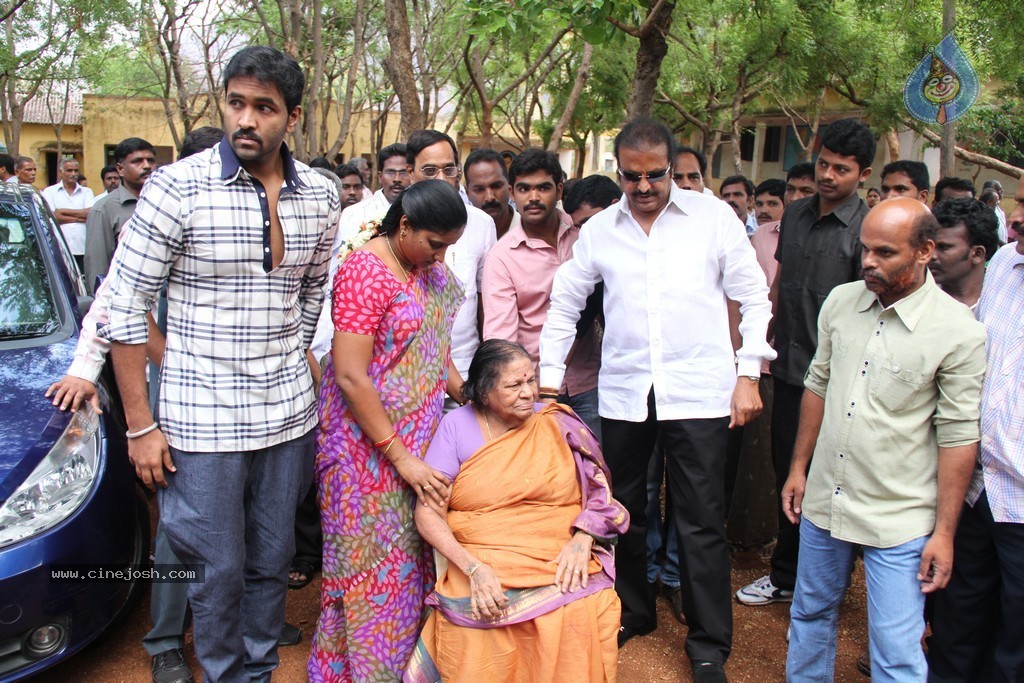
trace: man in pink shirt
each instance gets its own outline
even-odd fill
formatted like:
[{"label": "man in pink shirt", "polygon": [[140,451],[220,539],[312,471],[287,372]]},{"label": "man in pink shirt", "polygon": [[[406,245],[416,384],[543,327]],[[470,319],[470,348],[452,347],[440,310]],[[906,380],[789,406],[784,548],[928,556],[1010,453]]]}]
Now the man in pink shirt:
[{"label": "man in pink shirt", "polygon": [[[518,209],[507,232],[488,253],[484,263],[482,289],[484,316],[483,339],[496,338],[517,342],[525,348],[535,363],[539,362],[539,336],[547,317],[553,280],[558,267],[572,258],[572,248],[580,233],[570,216],[557,208],[562,189],[563,173],[555,154],[539,149],[527,149],[514,160],[508,169],[513,198]],[[574,349],[570,354],[565,379],[557,398],[570,406],[600,438],[597,386],[600,363],[600,343],[595,321],[579,331]]]}]

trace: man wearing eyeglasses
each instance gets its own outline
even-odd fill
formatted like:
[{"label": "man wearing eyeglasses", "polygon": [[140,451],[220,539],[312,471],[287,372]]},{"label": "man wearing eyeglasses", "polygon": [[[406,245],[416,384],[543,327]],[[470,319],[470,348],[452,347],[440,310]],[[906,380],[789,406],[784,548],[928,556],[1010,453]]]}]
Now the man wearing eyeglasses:
[{"label": "man wearing eyeglasses", "polygon": [[[679,540],[683,612],[690,627],[686,647],[696,682],[726,681],[723,667],[731,649],[732,625],[729,553],[725,532],[724,467],[728,428],[745,424],[758,415],[762,407],[758,392],[761,362],[776,357],[765,338],[771,314],[766,281],[741,223],[729,206],[716,198],[681,190],[671,182],[673,139],[668,127],[650,118],[639,118],[628,123],[614,140],[620,181],[626,200],[590,218],[574,247],[574,258],[561,266],[555,276],[549,312],[540,340],[540,378],[542,396],[558,389],[564,377],[565,364],[586,299],[599,281],[604,283],[605,332],[599,383],[599,403],[604,445],[615,497],[630,511],[630,527],[616,548],[616,589],[623,604],[619,644],[656,629],[655,592],[646,575],[646,478],[656,439],[660,439],[666,455],[671,505]],[[730,334],[726,297],[740,303],[742,346],[734,355]]]},{"label": "man wearing eyeglasses", "polygon": [[[459,279],[465,291],[465,299],[456,316],[452,331],[451,358],[460,373],[465,377],[474,354],[479,344],[483,317],[479,296],[482,280],[484,258],[496,241],[496,228],[491,217],[465,200],[467,204],[467,224],[461,238],[446,251],[445,262]],[[435,130],[420,130],[412,133],[406,144],[407,155],[406,160],[411,183],[432,179],[444,180],[458,190],[461,173],[458,154],[454,141],[447,135]],[[446,398],[447,409],[455,407],[454,402]]]}]

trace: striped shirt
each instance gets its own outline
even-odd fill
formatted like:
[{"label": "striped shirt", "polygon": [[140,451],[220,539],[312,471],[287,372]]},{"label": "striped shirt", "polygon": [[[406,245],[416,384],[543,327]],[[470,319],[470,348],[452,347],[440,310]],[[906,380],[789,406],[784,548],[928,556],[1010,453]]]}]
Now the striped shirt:
[{"label": "striped shirt", "polygon": [[978,318],[984,323],[988,335],[987,348],[988,367],[982,393],[981,431],[982,437],[979,452],[979,466],[967,494],[967,502],[973,507],[984,488],[996,523],[1024,523],[1024,414],[1021,409],[1024,399],[1024,320],[1024,256],[1017,251],[1017,242],[1011,242],[1000,249],[989,263],[977,311]]},{"label": "striped shirt", "polygon": [[340,214],[340,200],[334,183],[296,161],[282,144],[285,178],[276,207],[286,245],[280,266],[272,268],[270,208],[263,184],[243,169],[226,138],[218,146],[157,170],[146,183],[133,216],[123,230],[110,272],[112,294],[109,323],[100,330],[101,337],[128,344],[145,343],[147,336],[145,313],[165,282],[168,287],[167,343],[161,372],[160,423],[170,446],[191,452],[233,452],[257,450],[297,438],[316,426],[312,381],[304,351],[309,346],[321,307],[330,249]]}]

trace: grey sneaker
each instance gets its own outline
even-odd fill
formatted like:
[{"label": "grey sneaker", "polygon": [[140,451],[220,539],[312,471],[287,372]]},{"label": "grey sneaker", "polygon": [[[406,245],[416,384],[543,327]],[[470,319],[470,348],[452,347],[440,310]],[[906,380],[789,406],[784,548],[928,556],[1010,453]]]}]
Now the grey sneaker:
[{"label": "grey sneaker", "polygon": [[793,591],[779,588],[773,585],[768,574],[737,591],[736,597],[740,603],[748,605],[761,605],[779,602],[793,602]]}]

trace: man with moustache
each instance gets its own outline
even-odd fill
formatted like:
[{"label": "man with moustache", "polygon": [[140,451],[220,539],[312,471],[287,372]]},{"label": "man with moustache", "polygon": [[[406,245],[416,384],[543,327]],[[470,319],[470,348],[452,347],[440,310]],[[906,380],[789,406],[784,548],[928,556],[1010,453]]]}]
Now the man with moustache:
[{"label": "man with moustache", "polygon": [[[453,325],[451,357],[460,374],[465,377],[480,340],[479,330],[482,325],[482,310],[479,293],[483,276],[484,258],[496,242],[494,222],[487,214],[471,205],[467,205],[467,225],[458,242],[447,249],[444,261],[460,280],[465,292],[465,299],[457,314]],[[458,190],[461,171],[455,142],[447,135],[435,130],[416,130],[406,143],[407,153],[407,169],[412,183],[430,179],[444,180]],[[446,399],[447,410],[457,406],[450,399]]]},{"label": "man with moustache", "polygon": [[[379,171],[378,178],[380,189],[373,193],[370,199],[361,201],[347,208],[343,213],[334,245],[332,247],[332,262],[343,240],[351,238],[366,221],[382,219],[393,201],[410,184],[406,163],[406,146],[399,142],[382,148],[379,152],[377,159]],[[331,276],[337,264],[332,264]]]},{"label": "man with moustache", "polygon": [[[572,258],[572,249],[580,234],[569,214],[556,208],[561,197],[563,173],[556,154],[530,147],[518,155],[508,168],[514,198],[519,209],[508,231],[489,252],[484,263],[482,294],[484,314],[483,335],[485,339],[502,339],[518,343],[526,349],[535,363],[539,361],[539,338],[551,300],[551,285],[559,266]],[[567,364],[564,382],[554,398],[570,406],[600,440],[601,428],[598,412],[598,372],[600,365],[600,342],[592,320],[589,327],[578,335],[571,360]]]},{"label": "man with moustache", "polygon": [[744,222],[748,237],[756,231],[757,222],[751,211],[755,188],[752,181],[741,175],[727,177],[720,186],[720,198],[732,207],[739,219]]},{"label": "man with moustache", "polygon": [[981,295],[987,264],[1001,246],[997,235],[998,223],[994,214],[985,204],[975,199],[945,199],[933,208],[933,213],[940,226],[936,239],[935,250],[929,268],[937,284],[949,295],[974,310]]},{"label": "man with moustache", "polygon": [[97,279],[105,276],[114,253],[122,229],[134,213],[140,192],[156,166],[155,147],[145,140],[135,136],[121,141],[114,149],[115,166],[120,180],[119,186],[91,207],[85,224],[86,242],[85,246],[84,269],[87,288],[94,293]]},{"label": "man with moustache", "polygon": [[488,214],[495,221],[496,237],[500,240],[508,231],[516,215],[516,211],[510,203],[510,187],[507,169],[500,154],[491,149],[478,149],[470,153],[463,167],[466,193],[472,205]]},{"label": "man with moustache", "polygon": [[78,263],[80,269],[84,268],[84,260],[86,236],[85,220],[94,201],[94,194],[92,190],[79,184],[79,162],[73,158],[64,158],[59,162],[58,169],[59,182],[44,189],[41,193],[53,211],[70,250]]},{"label": "man with moustache", "polygon": [[936,597],[928,653],[929,681],[936,683],[959,681],[1018,682],[1024,672],[1024,569],[1024,444],[1021,409],[1024,399],[1024,365],[1021,361],[1024,313],[1024,177],[1016,189],[1015,206],[1009,217],[1011,242],[1000,248],[989,264],[976,313],[987,331],[987,370],[981,398],[981,445],[953,544],[956,558],[949,586]]},{"label": "man with moustache", "polygon": [[[791,202],[780,222],[779,242],[775,254],[778,265],[772,288],[774,345],[779,357],[770,365],[774,383],[772,419],[772,453],[777,489],[780,493],[789,474],[803,393],[803,379],[817,345],[817,321],[822,301],[835,286],[859,279],[861,274],[860,224],[869,209],[857,193],[858,186],[869,177],[876,148],[875,138],[868,127],[852,118],[833,122],[823,133],[821,150],[815,166],[817,195]],[[736,592],[736,597],[743,605],[759,605],[792,600],[799,552],[799,530],[783,513],[780,497],[778,540],[772,555],[770,573]]]},{"label": "man with moustache", "polygon": [[[732,642],[728,545],[725,537],[724,464],[728,427],[744,424],[761,412],[758,384],[761,361],[775,356],[765,340],[770,313],[765,280],[741,223],[731,209],[716,198],[680,190],[671,182],[673,137],[665,125],[645,117],[628,122],[615,139],[615,153],[625,200],[590,218],[574,246],[574,257],[560,266],[553,283],[550,308],[540,337],[540,396],[554,398],[562,384],[580,313],[597,283],[604,282],[605,333],[599,382],[603,445],[615,496],[629,511],[632,524],[616,548],[616,590],[623,604],[619,645],[657,628],[654,586],[647,581],[646,533],[647,475],[656,440],[660,437],[666,456],[671,505],[679,539],[683,611],[690,627],[685,647],[698,683],[725,681],[724,667]],[[742,347],[734,353],[725,298],[740,302]]]},{"label": "man with moustache", "polygon": [[715,195],[706,185],[704,181],[707,169],[707,161],[702,152],[687,146],[678,146],[675,153],[673,171],[673,181],[679,189],[690,190],[704,194]]},{"label": "man with moustache", "polygon": [[343,211],[352,206],[363,201],[363,191],[364,187],[362,177],[359,170],[355,165],[349,164],[343,164],[336,168],[335,173],[341,182],[340,198]]},{"label": "man with moustache", "polygon": [[787,208],[794,201],[811,197],[817,193],[817,187],[815,179],[815,165],[809,162],[803,162],[794,165],[787,173],[786,188],[784,196],[784,203]]},{"label": "man with moustache", "polygon": [[37,173],[37,167],[33,158],[26,156],[18,156],[14,162],[14,175],[8,178],[6,182],[34,185]]},{"label": "man with moustache", "polygon": [[[123,232],[110,271],[112,298],[109,323],[99,331],[109,341],[128,426],[129,456],[145,485],[159,489],[162,521],[172,550],[184,563],[203,566],[204,580],[189,585],[196,653],[207,681],[268,680],[277,665],[289,563],[294,551],[293,527],[295,508],[311,482],[316,414],[310,369],[305,356],[321,307],[329,253],[341,209],[335,183],[293,159],[283,140],[300,120],[304,76],[296,60],[271,47],[245,47],[234,55],[224,69],[225,137],[218,146],[157,170],[149,179]],[[157,424],[146,401],[145,362],[146,312],[167,282],[168,320]]]},{"label": "man with moustache", "polygon": [[928,673],[920,642],[925,630],[924,597],[947,586],[953,565],[953,537],[977,453],[979,404],[985,367],[985,331],[968,309],[941,292],[928,270],[939,225],[926,206],[916,199],[898,198],[882,202],[864,217],[861,233],[863,281],[837,285],[824,302],[818,321],[818,347],[807,372],[792,467],[782,491],[783,509],[789,521],[800,528],[800,550],[787,661],[787,682],[820,681],[833,679],[838,614],[859,549],[863,552],[868,598],[868,621],[872,676],[891,681],[923,681]]},{"label": "man with moustache", "polygon": [[753,192],[756,219],[759,227],[771,223],[777,223],[781,220],[784,209],[785,182],[778,179],[768,179],[759,184]]}]

